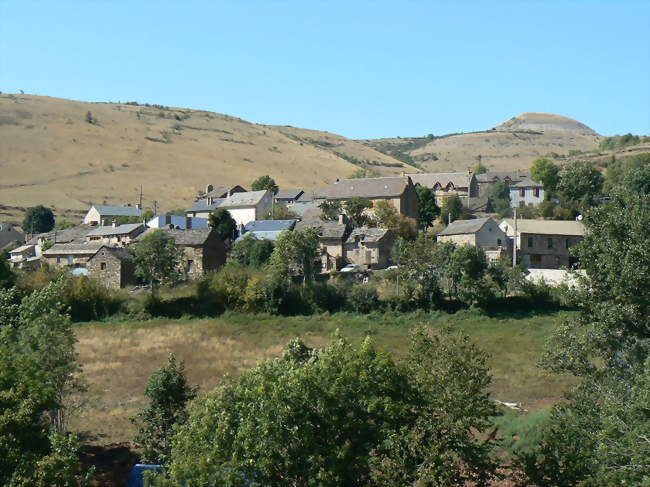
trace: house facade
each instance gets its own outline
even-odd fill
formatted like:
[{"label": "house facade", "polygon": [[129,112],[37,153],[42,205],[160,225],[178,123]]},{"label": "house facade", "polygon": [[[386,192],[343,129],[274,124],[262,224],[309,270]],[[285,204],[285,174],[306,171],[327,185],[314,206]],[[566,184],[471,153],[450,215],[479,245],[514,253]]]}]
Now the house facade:
[{"label": "house facade", "polygon": [[419,211],[419,202],[413,181],[407,176],[391,177],[348,179],[339,180],[327,187],[316,192],[314,199],[318,205],[323,201],[339,201],[343,203],[354,198],[364,198],[370,200],[374,206],[378,201],[384,201],[394,208],[399,214],[408,219],[413,228],[417,228],[417,222]]},{"label": "house facade", "polygon": [[341,215],[338,221],[324,221],[319,219],[305,220],[297,223],[295,227],[296,232],[308,228],[317,228],[319,232],[319,241],[321,249],[321,262],[323,271],[338,270],[345,264],[345,256],[344,245],[351,229],[347,223],[346,215]]},{"label": "house facade", "polygon": [[543,184],[535,182],[531,179],[524,179],[510,186],[510,200],[512,208],[534,207],[538,206],[544,199],[544,189]]},{"label": "house facade", "polygon": [[136,283],[134,263],[128,249],[103,246],[86,262],[86,268],[88,271],[88,276],[98,280],[108,287],[115,288],[120,288]]},{"label": "house facade", "polygon": [[508,255],[509,243],[508,237],[504,231],[494,219],[488,217],[470,220],[457,220],[451,223],[437,235],[437,241],[442,242],[451,242],[457,245],[470,245],[482,248],[490,261],[495,261]]},{"label": "house facade", "polygon": [[196,201],[186,212],[186,216],[191,217],[208,218],[213,211],[218,208],[227,209],[235,221],[239,225],[245,225],[251,221],[264,219],[270,212],[273,204],[273,196],[272,192],[268,190],[260,191],[240,192],[231,194],[229,197],[220,199],[209,197]]},{"label": "house facade", "polygon": [[475,175],[470,171],[466,172],[436,173],[424,173],[410,174],[413,184],[429,188],[433,190],[437,205],[441,207],[446,198],[456,195],[460,197],[466,207],[471,206],[470,199],[479,197],[479,186]]},{"label": "house facade", "polygon": [[578,221],[565,221],[516,219],[516,225],[514,219],[505,219],[500,225],[501,229],[513,240],[517,250],[517,255],[524,267],[542,269],[558,269],[564,267],[572,267],[578,262],[570,253],[570,248],[582,241],[584,237],[584,225]]},{"label": "house facade", "polygon": [[146,230],[146,225],[139,223],[131,224],[100,226],[87,233],[86,238],[87,242],[107,245],[112,246],[127,246],[134,241],[135,238]]},{"label": "house facade", "polygon": [[390,229],[360,227],[352,230],[343,245],[344,258],[346,262],[358,265],[367,270],[372,269],[384,269],[390,265],[391,252],[395,238],[394,234]]},{"label": "house facade", "polygon": [[93,205],[89,210],[84,218],[83,223],[87,225],[105,225],[110,224],[112,220],[120,217],[135,218],[141,218],[143,212],[139,205],[133,206],[129,205],[123,206]]},{"label": "house facade", "polygon": [[41,260],[49,265],[54,265],[66,267],[84,267],[90,258],[95,255],[102,246],[101,244],[81,243],[57,243],[50,248],[42,252]]},{"label": "house facade", "polygon": [[182,229],[187,229],[208,228],[208,218],[197,218],[185,216],[169,215],[157,215],[146,223],[147,227],[152,228],[165,228],[163,227]]}]

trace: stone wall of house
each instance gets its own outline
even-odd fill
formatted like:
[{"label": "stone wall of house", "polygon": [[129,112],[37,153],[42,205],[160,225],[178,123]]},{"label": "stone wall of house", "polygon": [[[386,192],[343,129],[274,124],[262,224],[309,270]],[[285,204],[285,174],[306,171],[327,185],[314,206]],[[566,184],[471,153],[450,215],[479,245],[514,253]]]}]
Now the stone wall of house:
[{"label": "stone wall of house", "polygon": [[89,259],[89,255],[72,255],[72,262],[69,262],[67,255],[61,255],[49,256],[43,255],[42,260],[49,265],[65,266],[74,267],[85,267]]},{"label": "stone wall of house", "polygon": [[437,236],[437,241],[442,242],[451,242],[455,244],[460,246],[465,245],[476,245],[476,234],[473,233],[469,234],[447,235],[441,235]]},{"label": "stone wall of house", "polygon": [[196,279],[202,277],[205,271],[204,266],[204,255],[203,248],[198,246],[185,246],[183,248],[184,256],[181,264],[184,271],[186,272],[189,279]]},{"label": "stone wall of house", "polygon": [[132,261],[119,259],[104,249],[101,249],[94,257],[87,262],[86,266],[89,276],[102,282],[105,286],[113,288],[120,288],[135,282],[134,275],[134,267]]},{"label": "stone wall of house", "polygon": [[563,267],[569,267],[573,263],[573,259],[570,254],[570,248],[574,245],[582,241],[582,237],[578,236],[552,235],[525,233],[520,234],[520,247],[518,251],[519,257],[523,265],[528,268],[555,269]]}]

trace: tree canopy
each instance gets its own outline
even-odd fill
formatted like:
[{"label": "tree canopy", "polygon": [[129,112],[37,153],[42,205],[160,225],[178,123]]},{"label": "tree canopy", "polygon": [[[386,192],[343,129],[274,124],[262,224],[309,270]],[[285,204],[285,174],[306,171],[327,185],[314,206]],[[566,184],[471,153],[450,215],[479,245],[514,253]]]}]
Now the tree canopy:
[{"label": "tree canopy", "polygon": [[292,275],[298,275],[302,276],[305,283],[313,280],[315,276],[321,269],[319,234],[318,229],[314,228],[307,228],[299,231],[285,231],[280,234],[276,241],[274,250],[271,256],[270,263],[271,268],[280,275],[288,277]]},{"label": "tree canopy", "polygon": [[458,195],[454,194],[454,195],[445,198],[441,207],[440,215],[440,219],[443,223],[447,224],[456,220],[462,217],[465,210],[462,201]]},{"label": "tree canopy", "polygon": [[267,175],[258,177],[251,185],[251,190],[254,191],[270,190],[273,194],[277,194],[279,188],[274,179]]},{"label": "tree canopy", "polygon": [[430,188],[423,186],[415,186],[419,201],[419,206],[418,227],[422,230],[426,231],[426,229],[433,225],[436,218],[437,218],[441,211],[436,202],[434,192]]},{"label": "tree canopy", "polygon": [[41,205],[40,205],[27,209],[22,225],[23,231],[27,233],[42,233],[51,231],[54,227],[55,223],[55,219],[52,210]]},{"label": "tree canopy", "polygon": [[152,292],[158,284],[166,282],[174,282],[181,277],[181,271],[180,266],[183,253],[182,249],[177,248],[173,237],[162,230],[155,230],[142,238],[138,243],[128,248],[133,257],[136,275],[152,285]]},{"label": "tree canopy", "polygon": [[209,224],[224,242],[234,239],[237,231],[237,226],[229,211],[223,208],[217,208],[209,215]]},{"label": "tree canopy", "polygon": [[257,239],[252,233],[248,233],[234,244],[232,251],[232,258],[242,265],[259,268],[265,265],[269,260],[274,248],[274,244],[271,240],[265,239]]},{"label": "tree canopy", "polygon": [[356,197],[345,201],[344,205],[345,211],[350,220],[351,224],[355,227],[366,225],[369,221],[369,217],[366,213],[366,209],[372,208],[372,201],[366,198]]},{"label": "tree canopy", "polygon": [[510,197],[510,187],[503,181],[497,181],[488,188],[488,200],[492,209],[502,217],[507,217],[512,216],[512,211]]},{"label": "tree canopy", "polygon": [[533,161],[531,168],[531,176],[534,181],[543,183],[545,192],[552,193],[556,190],[559,180],[560,167],[554,164],[551,160],[544,158],[538,158]]},{"label": "tree canopy", "polygon": [[563,166],[559,173],[560,179],[557,186],[558,193],[565,199],[570,202],[576,204],[584,210],[595,203],[602,194],[604,178],[601,172],[592,164],[586,161],[574,161]]}]

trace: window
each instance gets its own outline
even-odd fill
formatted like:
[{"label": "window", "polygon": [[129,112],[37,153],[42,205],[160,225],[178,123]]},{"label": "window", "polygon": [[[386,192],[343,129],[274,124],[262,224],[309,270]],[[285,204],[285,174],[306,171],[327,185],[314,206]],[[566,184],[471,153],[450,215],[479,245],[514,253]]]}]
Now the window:
[{"label": "window", "polygon": [[570,239],[568,238],[566,239],[565,240],[565,246],[567,249],[570,248]]},{"label": "window", "polygon": [[188,260],[187,263],[187,273],[192,273],[194,269],[194,264],[193,260]]},{"label": "window", "polygon": [[497,244],[498,246],[502,246],[502,241],[501,239],[497,239]]},{"label": "window", "polygon": [[539,197],[540,193],[540,192],[539,188],[534,188],[534,195],[535,197]]},{"label": "window", "polygon": [[100,265],[100,269],[102,270],[106,270],[106,263],[104,262],[103,261]]},{"label": "window", "polygon": [[547,243],[547,245],[548,249],[552,249],[553,247],[553,240],[552,238],[548,238]]},{"label": "window", "polygon": [[67,261],[68,265],[72,265],[74,262],[74,257],[72,255],[68,255],[70,256],[67,256]]},{"label": "window", "polygon": [[524,197],[525,195],[525,188],[521,188],[519,191],[521,197]]},{"label": "window", "polygon": [[528,240],[527,244],[529,249],[533,247],[533,239],[534,238],[530,237],[526,240]]}]

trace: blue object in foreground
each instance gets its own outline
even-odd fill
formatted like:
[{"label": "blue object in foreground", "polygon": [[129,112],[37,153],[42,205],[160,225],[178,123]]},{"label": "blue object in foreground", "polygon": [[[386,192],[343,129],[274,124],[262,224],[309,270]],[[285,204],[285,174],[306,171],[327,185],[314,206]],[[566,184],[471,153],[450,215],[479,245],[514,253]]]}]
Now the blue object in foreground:
[{"label": "blue object in foreground", "polygon": [[133,468],[129,475],[127,487],[144,487],[144,472],[148,470],[154,471],[162,468],[162,465],[150,464],[136,464]]}]

